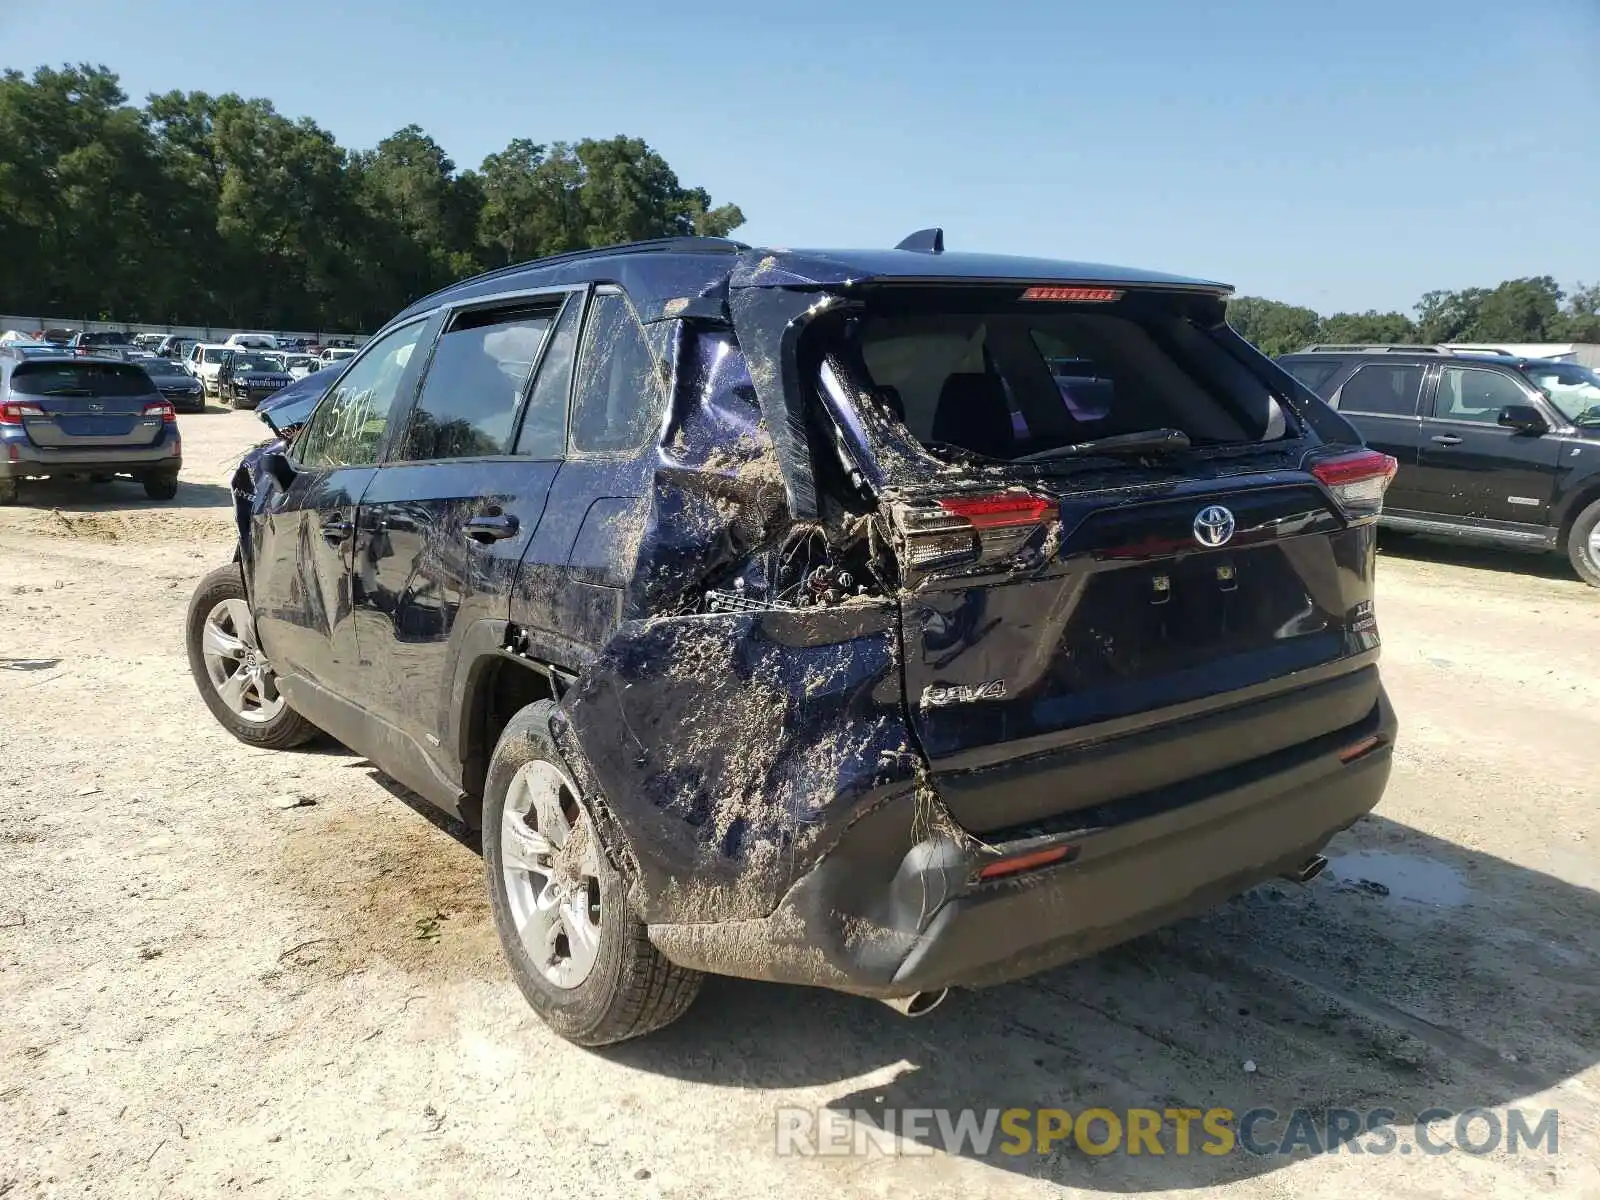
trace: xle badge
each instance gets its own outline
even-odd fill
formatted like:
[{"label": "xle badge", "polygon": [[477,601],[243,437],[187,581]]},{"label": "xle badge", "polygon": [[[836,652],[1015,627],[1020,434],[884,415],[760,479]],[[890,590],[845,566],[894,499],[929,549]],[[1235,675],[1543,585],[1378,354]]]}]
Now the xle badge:
[{"label": "xle badge", "polygon": [[939,707],[960,703],[1004,699],[1007,693],[1005,680],[1000,679],[973,685],[930,685],[922,692],[921,703],[922,708]]}]

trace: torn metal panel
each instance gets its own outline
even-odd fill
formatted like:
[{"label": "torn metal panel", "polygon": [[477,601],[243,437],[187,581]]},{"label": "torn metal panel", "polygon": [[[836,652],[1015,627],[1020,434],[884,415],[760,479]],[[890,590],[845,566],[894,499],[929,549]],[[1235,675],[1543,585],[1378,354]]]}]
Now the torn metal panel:
[{"label": "torn metal panel", "polygon": [[634,897],[648,921],[689,922],[764,916],[865,806],[913,785],[916,762],[901,700],[896,604],[882,600],[829,609],[696,615],[626,623],[562,701],[568,737],[625,840],[625,854],[637,868]]},{"label": "torn metal panel", "polygon": [[817,313],[818,297],[813,294],[776,288],[745,288],[730,292],[730,302],[739,342],[748,358],[750,372],[766,423],[777,450],[791,514],[798,520],[815,519],[820,511],[813,463],[805,413],[805,389],[798,361],[798,345],[808,320]]}]

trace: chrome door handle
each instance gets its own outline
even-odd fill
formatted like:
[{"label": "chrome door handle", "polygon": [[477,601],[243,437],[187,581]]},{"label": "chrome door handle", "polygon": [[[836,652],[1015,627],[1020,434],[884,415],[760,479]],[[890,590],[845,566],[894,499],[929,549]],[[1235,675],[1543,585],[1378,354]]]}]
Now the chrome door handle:
[{"label": "chrome door handle", "polygon": [[1461,437],[1453,435],[1436,435],[1431,438],[1431,441],[1436,444],[1448,446],[1459,445],[1462,441]]},{"label": "chrome door handle", "polygon": [[482,544],[515,536],[519,529],[518,519],[512,514],[500,514],[494,515],[482,514],[470,518],[462,524],[464,537]]}]

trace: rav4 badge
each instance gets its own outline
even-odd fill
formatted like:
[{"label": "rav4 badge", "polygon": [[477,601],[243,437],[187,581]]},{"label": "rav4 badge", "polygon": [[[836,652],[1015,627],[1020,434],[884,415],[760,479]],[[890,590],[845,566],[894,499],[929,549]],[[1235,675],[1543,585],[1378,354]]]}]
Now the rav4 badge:
[{"label": "rav4 badge", "polygon": [[946,706],[959,703],[967,703],[986,700],[1005,699],[1007,692],[1006,682],[1003,678],[972,685],[930,685],[924,688],[921,699],[921,706],[925,708]]}]

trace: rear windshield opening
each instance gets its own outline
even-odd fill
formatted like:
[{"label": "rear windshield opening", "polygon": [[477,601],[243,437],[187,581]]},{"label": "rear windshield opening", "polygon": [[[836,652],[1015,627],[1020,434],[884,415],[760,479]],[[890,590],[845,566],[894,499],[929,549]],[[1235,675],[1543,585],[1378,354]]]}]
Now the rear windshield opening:
[{"label": "rear windshield opening", "polygon": [[1212,446],[1277,440],[1290,433],[1284,410],[1266,384],[1186,314],[1146,298],[1114,306],[1015,305],[982,312],[930,307],[925,294],[919,303],[869,311],[856,325],[850,354],[882,403],[925,446],[936,451],[949,447],[994,459],[1013,460],[1111,436],[1171,428],[1187,435],[1193,446]]},{"label": "rear windshield opening", "polygon": [[108,363],[23,362],[12,374],[10,388],[15,394],[41,396],[64,395],[114,397],[130,397],[144,395],[151,391],[151,384],[142,370],[136,366]]}]

